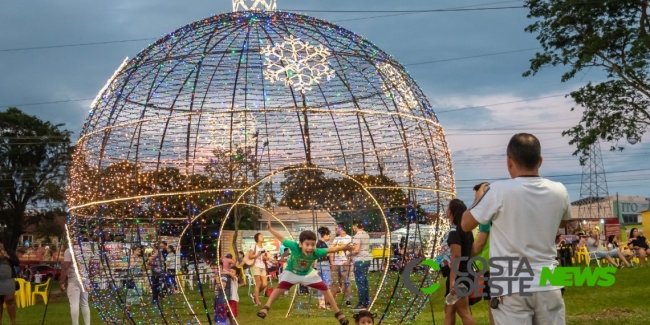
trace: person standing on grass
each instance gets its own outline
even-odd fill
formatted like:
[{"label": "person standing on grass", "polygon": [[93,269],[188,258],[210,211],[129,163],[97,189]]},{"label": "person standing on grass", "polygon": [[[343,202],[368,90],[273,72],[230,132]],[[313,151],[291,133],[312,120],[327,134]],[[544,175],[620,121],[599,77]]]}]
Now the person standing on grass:
[{"label": "person standing on grass", "polygon": [[354,309],[357,310],[363,310],[369,308],[370,304],[368,276],[369,269],[372,258],[370,251],[370,236],[364,229],[364,225],[360,222],[353,226],[353,230],[355,234],[352,240],[354,245],[351,255],[354,263],[354,275],[357,286],[359,302]]},{"label": "person standing on grass", "polygon": [[265,262],[263,258],[264,258],[266,252],[263,246],[263,242],[264,238],[261,233],[256,233],[254,236],[255,244],[251,246],[251,247],[248,253],[248,258],[254,260],[254,262],[251,268],[251,272],[254,277],[255,285],[254,294],[251,295],[251,298],[256,306],[261,305],[259,298],[260,292],[262,292],[266,289],[267,285],[267,275]]},{"label": "person standing on grass", "polygon": [[223,270],[223,262],[219,260],[219,265],[216,276],[214,280],[215,295],[214,302],[214,319],[215,323],[220,325],[233,324],[232,315],[230,312],[229,303],[232,297],[232,292],[231,281],[234,276],[230,271]]},{"label": "person standing on grass", "polygon": [[341,325],[347,325],[350,323],[337,305],[333,296],[326,285],[313,267],[315,261],[326,256],[331,253],[342,251],[348,251],[352,249],[351,245],[327,248],[316,248],[316,244],[317,238],[315,233],[311,231],[304,231],[299,234],[299,243],[288,239],[272,228],[270,218],[267,225],[269,231],[286,247],[290,249],[291,254],[287,262],[287,266],[283,273],[279,276],[279,284],[273,291],[263,308],[258,311],[257,316],[264,319],[274,301],[288,290],[295,284],[302,284],[318,290],[322,292],[327,302],[332,306],[335,316]]},{"label": "person standing on grass", "polygon": [[79,312],[80,308],[85,325],[90,325],[90,310],[88,300],[88,292],[83,289],[83,279],[78,279],[77,272],[73,264],[73,259],[71,249],[69,246],[64,253],[64,259],[62,265],[61,274],[59,280],[61,291],[66,292],[70,303],[70,312],[72,320],[72,325],[79,325]]},{"label": "person standing on grass", "polygon": [[[339,251],[334,257],[334,264],[332,268],[332,276],[333,288],[337,289],[332,293],[335,295],[342,291],[345,298],[345,303],[347,307],[352,307],[350,300],[351,298],[351,288],[349,280],[349,276],[351,271],[350,255],[345,251]],[[332,247],[339,247],[352,245],[352,238],[345,232],[345,224],[339,223],[337,226],[337,237],[335,237],[332,243]]]},{"label": "person standing on grass", "polygon": [[11,253],[5,250],[4,244],[0,239],[0,324],[2,324],[2,320],[4,308],[4,304],[6,304],[6,308],[12,325],[16,325],[16,307],[15,300],[16,282],[14,279],[16,276],[15,271],[15,267],[19,265],[19,259],[13,252]]},{"label": "person standing on grass", "polygon": [[[461,262],[460,257],[469,259],[471,254],[473,243],[473,237],[471,232],[465,232],[458,226],[461,222],[462,216],[467,209],[463,201],[459,199],[452,199],[447,208],[446,213],[450,227],[446,240],[449,249],[450,265],[441,269],[441,273],[446,276],[446,290],[445,297],[450,293],[455,293],[454,284],[456,283],[456,279],[462,276],[455,271],[466,273],[470,270],[471,266],[467,260]],[[445,312],[444,325],[455,324],[456,314],[460,317],[464,325],[472,325],[476,324],[471,313],[469,301],[469,297],[460,297],[453,305],[445,305]],[[461,281],[469,288],[471,288],[470,284],[466,281]]]},{"label": "person standing on grass", "polygon": [[[515,258],[519,261],[526,257],[534,276],[532,282],[521,278],[530,277],[526,272],[517,273],[519,262],[505,261],[493,261],[492,270],[498,265],[504,271],[498,275],[493,272],[492,277],[502,276],[519,279],[510,282],[493,279],[492,288],[499,286],[504,290],[497,298],[492,291],[491,307],[496,307],[492,312],[495,324],[504,325],[518,324],[561,325],[566,324],[565,307],[560,287],[552,286],[549,282],[540,285],[542,269],[548,268],[552,270],[558,266],[555,239],[558,228],[564,227],[571,218],[569,195],[563,184],[545,179],[539,176],[539,170],[542,163],[541,144],[533,134],[519,133],[511,138],[506,151],[506,165],[512,179],[481,185],[475,194],[475,201],[471,208],[463,214],[461,226],[464,231],[470,231],[480,224],[487,224],[491,222],[490,235],[490,258]],[[526,286],[520,290],[520,282]],[[527,295],[519,295],[522,290]]]},{"label": "person standing on grass", "polygon": [[[332,288],[331,269],[331,265],[333,265],[333,254],[328,254],[327,256],[317,259],[314,266],[327,286],[331,289]],[[320,248],[327,249],[328,247],[327,243],[330,239],[331,234],[330,230],[326,227],[321,227],[317,230],[321,238],[316,244],[316,248]],[[319,290],[318,296],[319,304],[319,308],[324,309],[331,308],[326,304],[324,295]]]}]

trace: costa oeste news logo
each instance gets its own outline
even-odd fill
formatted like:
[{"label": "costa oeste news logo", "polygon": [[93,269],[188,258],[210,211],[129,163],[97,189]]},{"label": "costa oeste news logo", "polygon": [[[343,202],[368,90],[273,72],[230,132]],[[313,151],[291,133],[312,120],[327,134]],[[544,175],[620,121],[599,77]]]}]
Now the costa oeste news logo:
[{"label": "costa oeste news logo", "polygon": [[[485,266],[482,270],[474,271],[470,266],[468,272],[461,272],[458,268],[460,262],[467,261],[469,266],[479,261],[483,266],[490,265],[490,275],[488,281],[491,296],[501,296],[505,292],[502,286],[496,282],[506,282],[510,290],[514,281],[519,283],[519,292],[508,291],[508,296],[517,293],[521,296],[531,296],[532,292],[526,292],[534,278],[534,273],[526,257],[519,258],[515,257],[496,257],[486,260],[479,256],[470,258],[462,257],[455,259],[453,265],[449,265],[451,269],[458,276],[453,286],[457,295],[463,297],[473,295],[477,297],[484,297],[488,294],[482,291],[486,286],[477,280],[487,272]],[[554,286],[597,286],[608,287],[614,284],[617,268],[613,267],[585,268],[575,267],[543,267],[539,282],[539,286],[546,286],[547,282]],[[440,265],[433,260],[429,259],[417,258],[407,264],[401,276],[405,286],[410,292],[416,295],[420,293],[431,294],[437,291],[440,286],[438,282],[427,287],[419,288],[411,282],[410,277],[414,268],[419,265],[427,266],[436,271],[440,271]],[[459,290],[458,285],[462,282],[469,283],[469,290],[465,291]],[[506,270],[499,262],[508,262],[508,275]]]}]

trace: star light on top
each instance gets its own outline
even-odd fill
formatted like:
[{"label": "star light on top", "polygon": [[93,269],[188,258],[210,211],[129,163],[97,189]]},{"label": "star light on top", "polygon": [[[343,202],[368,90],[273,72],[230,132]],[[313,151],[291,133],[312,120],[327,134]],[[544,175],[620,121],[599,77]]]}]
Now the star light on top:
[{"label": "star light on top", "polygon": [[418,101],[402,74],[392,65],[387,63],[381,63],[378,68],[385,78],[382,89],[386,96],[392,98],[398,107],[404,107],[413,108],[418,107]]},{"label": "star light on top", "polygon": [[297,91],[302,92],[312,90],[312,85],[319,84],[323,79],[328,81],[334,76],[334,72],[330,67],[328,60],[332,53],[321,44],[314,46],[308,43],[301,41],[293,36],[288,37],[285,41],[272,47],[270,45],[261,52],[266,56],[265,64],[264,77],[274,83],[277,81],[284,81],[286,86],[291,86]]},{"label": "star light on top", "polygon": [[277,11],[277,5],[276,0],[233,0],[233,11],[237,12],[238,11]]}]

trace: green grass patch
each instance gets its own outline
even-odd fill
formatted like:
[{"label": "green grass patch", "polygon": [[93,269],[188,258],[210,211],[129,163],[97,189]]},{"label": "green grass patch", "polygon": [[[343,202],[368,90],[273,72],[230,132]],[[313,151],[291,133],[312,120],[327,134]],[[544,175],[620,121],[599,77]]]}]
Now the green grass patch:
[{"label": "green grass patch", "polygon": [[[567,310],[567,324],[607,325],[612,324],[648,324],[650,319],[650,310],[647,306],[647,300],[650,295],[648,283],[650,276],[650,268],[617,270],[616,281],[611,287],[567,287],[564,298]],[[247,295],[248,287],[240,287],[240,311],[239,324],[248,325],[260,324],[305,325],[337,324],[332,312],[318,309],[316,297],[300,296],[296,298],[296,305],[289,318],[285,318],[292,296],[281,297],[273,306],[266,319],[262,320],[255,316],[258,309]],[[54,282],[50,302],[46,315],[45,307],[40,299],[36,306],[18,309],[17,325],[40,325],[45,314],[45,324],[65,325],[70,323],[69,305],[66,296],[58,290],[58,284]],[[436,324],[443,324],[443,298],[444,290],[440,290],[432,295],[432,303],[427,302],[422,311],[411,324],[432,324],[432,305]],[[482,302],[472,307],[472,312],[478,324],[488,324],[487,303]],[[187,296],[195,311],[204,314],[198,318],[206,324],[203,305],[197,292],[193,292]],[[102,324],[98,311],[91,306],[92,324]],[[164,324],[152,316],[139,323],[145,325]],[[156,315],[152,308],[137,311],[135,306],[133,312],[138,315]],[[208,290],[206,296],[209,311],[211,314],[214,293]],[[385,306],[389,298],[381,296],[379,305]],[[391,315],[401,315],[405,310],[391,310]],[[384,324],[399,324],[391,316],[391,321]],[[4,324],[9,324],[8,317],[5,311]],[[187,313],[187,310],[178,310],[177,313]],[[346,313],[351,320],[351,313],[348,309]],[[402,308],[409,307],[396,303]],[[175,299],[182,299],[179,294]],[[395,272],[392,277],[398,276]],[[371,285],[377,282],[370,281]],[[392,285],[387,280],[387,285]],[[460,324],[460,318],[456,321]]]}]

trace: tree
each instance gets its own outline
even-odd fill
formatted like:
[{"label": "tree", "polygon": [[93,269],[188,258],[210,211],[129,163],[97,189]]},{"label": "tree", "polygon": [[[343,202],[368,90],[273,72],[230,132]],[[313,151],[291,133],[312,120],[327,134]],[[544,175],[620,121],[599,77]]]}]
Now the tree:
[{"label": "tree", "polygon": [[[213,157],[205,169],[206,174],[216,183],[227,188],[237,188],[244,189],[251,185],[249,179],[257,180],[259,164],[255,153],[253,153],[253,148],[245,147],[241,147],[231,151],[217,146],[213,151]],[[237,205],[229,215],[233,218],[229,228],[234,228],[234,234],[232,242],[232,247],[237,248],[238,232],[241,225],[249,226],[256,223],[259,218],[260,214],[259,210],[248,207],[244,207]],[[248,192],[240,203],[250,202],[257,203],[258,195],[257,188],[254,191]],[[224,203],[234,203],[240,192],[225,192]]]},{"label": "tree", "polygon": [[333,184],[327,184],[330,179],[327,178],[322,170],[312,169],[295,169],[284,172],[284,179],[280,184],[282,196],[280,203],[281,206],[287,206],[291,209],[311,209],[316,205],[324,205],[327,201],[326,192],[323,190],[332,188]]},{"label": "tree", "polygon": [[625,138],[633,144],[647,131],[650,124],[650,82],[648,75],[650,52],[650,22],[647,0],[601,0],[597,1],[571,0],[527,0],[524,5],[531,10],[527,17],[537,20],[525,29],[528,33],[538,33],[537,38],[544,49],[531,60],[530,68],[523,76],[534,75],[544,67],[561,65],[569,66],[569,70],[562,75],[562,82],[573,79],[579,71],[595,68],[606,71],[607,80],[600,83],[589,83],[579,90],[569,93],[576,103],[586,109],[579,124],[563,132],[563,136],[571,136],[570,144],[575,144],[577,148],[574,154],[581,154],[583,164],[591,146],[600,139],[608,141],[618,141]]},{"label": "tree", "polygon": [[58,213],[54,211],[48,211],[44,217],[36,224],[35,231],[35,238],[43,239],[45,243],[51,243],[51,238],[62,238],[64,235],[64,228],[52,218],[60,214],[61,211]]},{"label": "tree", "polygon": [[4,211],[3,216],[10,225],[7,230],[8,236],[5,246],[12,250],[16,249],[19,239],[23,232],[25,213],[28,206],[36,204],[39,198],[47,194],[52,183],[63,179],[66,174],[66,168],[71,161],[72,147],[70,143],[70,131],[61,129],[63,124],[54,125],[49,122],[43,121],[34,116],[28,115],[15,108],[9,108],[5,111],[0,113],[0,204]]}]

